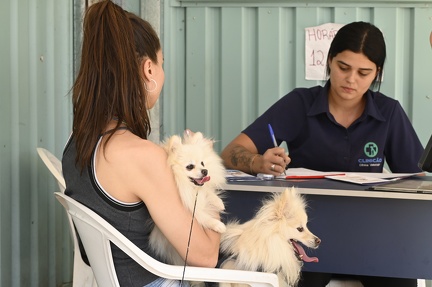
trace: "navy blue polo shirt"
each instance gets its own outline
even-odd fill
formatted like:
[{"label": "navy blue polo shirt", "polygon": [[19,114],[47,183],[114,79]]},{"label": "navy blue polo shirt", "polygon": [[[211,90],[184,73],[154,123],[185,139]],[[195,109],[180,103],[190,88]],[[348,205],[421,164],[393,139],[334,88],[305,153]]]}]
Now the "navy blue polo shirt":
[{"label": "navy blue polo shirt", "polygon": [[291,160],[290,167],[302,167],[322,171],[377,172],[382,172],[386,160],[392,172],[408,173],[421,171],[417,164],[424,149],[411,123],[399,102],[378,92],[367,91],[365,95],[366,99],[366,105],[364,113],[348,129],[337,123],[329,111],[328,96],[329,81],[325,87],[319,86],[308,88],[297,88],[280,99],[242,132],[249,136],[256,146],[260,155],[274,146],[268,130],[268,123],[272,125],[276,139],[279,146],[284,140],[287,144]]}]

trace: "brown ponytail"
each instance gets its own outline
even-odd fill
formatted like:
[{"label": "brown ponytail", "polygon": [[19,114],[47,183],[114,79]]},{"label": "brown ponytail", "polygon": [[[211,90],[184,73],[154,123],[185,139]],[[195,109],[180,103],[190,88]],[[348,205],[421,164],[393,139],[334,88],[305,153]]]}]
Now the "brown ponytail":
[{"label": "brown ponytail", "polygon": [[126,122],[129,129],[139,137],[146,139],[151,130],[149,117],[146,106],[147,95],[145,91],[139,70],[140,62],[147,57],[157,64],[157,53],[161,48],[159,39],[151,25],[135,15],[125,11],[110,0],[96,3],[87,8],[83,25],[83,39],[80,69],[72,89],[73,93],[73,133],[76,143],[77,155],[76,162],[82,168],[90,164],[92,153],[99,137],[103,132],[110,120],[117,116],[118,122],[116,127],[111,133],[106,144],[112,135],[119,127],[122,121]]}]

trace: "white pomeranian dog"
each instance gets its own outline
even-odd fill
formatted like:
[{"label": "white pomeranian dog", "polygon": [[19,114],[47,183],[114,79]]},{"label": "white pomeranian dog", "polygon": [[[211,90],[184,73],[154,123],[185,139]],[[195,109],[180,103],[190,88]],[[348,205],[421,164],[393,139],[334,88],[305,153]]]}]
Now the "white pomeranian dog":
[{"label": "white pomeranian dog", "polygon": [[[304,250],[298,242],[310,248],[318,248],[321,241],[318,237],[311,233],[307,227],[308,217],[305,209],[306,205],[304,200],[294,187],[279,193],[274,193],[271,199],[265,201],[260,209],[252,219],[242,224],[235,222],[228,223],[226,232],[222,234],[221,243],[221,252],[229,257],[222,263],[221,268],[268,272],[277,274],[279,281],[279,286],[283,287],[290,286],[297,286],[303,261],[308,262],[318,262],[318,258],[307,256]],[[223,283],[224,287],[232,285]]]},{"label": "white pomeranian dog", "polygon": [[[187,129],[182,138],[176,135],[172,136],[161,144],[168,155],[168,162],[173,171],[175,179],[181,199],[184,205],[192,214],[195,208],[194,217],[200,225],[220,233],[225,232],[226,228],[225,224],[220,220],[220,214],[226,209],[221,198],[222,186],[225,181],[225,169],[219,156],[213,149],[213,140],[204,137],[200,132],[193,133]],[[184,261],[175,249],[168,241],[156,225],[150,235],[149,243],[151,248],[159,258],[167,263],[177,265],[185,265]]]}]

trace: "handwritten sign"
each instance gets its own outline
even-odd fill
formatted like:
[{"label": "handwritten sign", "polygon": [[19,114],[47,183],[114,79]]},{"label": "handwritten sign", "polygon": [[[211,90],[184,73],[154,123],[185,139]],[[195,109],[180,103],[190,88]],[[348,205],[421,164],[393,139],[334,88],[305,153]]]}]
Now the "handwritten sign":
[{"label": "handwritten sign", "polygon": [[345,24],[328,23],[319,26],[313,27],[305,28],[305,49],[306,77],[305,75],[306,80],[325,80],[326,76],[325,70],[327,61],[327,56],[330,45],[337,32]]}]

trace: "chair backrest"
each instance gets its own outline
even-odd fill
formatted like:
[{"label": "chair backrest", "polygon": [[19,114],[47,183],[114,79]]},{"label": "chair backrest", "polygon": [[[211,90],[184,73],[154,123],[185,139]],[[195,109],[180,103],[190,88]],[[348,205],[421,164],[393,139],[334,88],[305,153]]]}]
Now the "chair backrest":
[{"label": "chair backrest", "polygon": [[65,181],[63,177],[62,170],[62,166],[61,161],[50,152],[47,150],[43,148],[37,148],[37,153],[38,151],[39,156],[52,174],[56,179],[60,188],[60,189],[63,193],[66,187]]},{"label": "chair backrest", "polygon": [[[115,287],[119,286],[118,281],[114,267],[110,243],[114,244],[144,268],[160,277],[177,280],[182,279],[183,273],[183,267],[165,264],[151,257],[140,249],[116,229],[101,217],[90,209],[66,195],[62,193],[56,192],[55,196],[65,208],[72,218],[85,248],[97,282],[98,286],[111,287]],[[269,273],[211,268],[193,267],[188,266],[184,275],[184,280],[189,281],[236,283],[247,284],[258,287],[278,287],[278,279],[275,274]]]},{"label": "chair backrest", "polygon": [[[68,214],[68,219],[71,233],[74,245],[74,254],[73,277],[73,287],[97,287],[92,270],[82,255],[79,244],[80,244],[77,236],[75,230],[72,219]],[[56,179],[61,192],[64,193],[66,186],[62,171],[62,165],[60,160],[50,152],[43,148],[37,148],[37,151],[40,157],[48,169]]]}]

